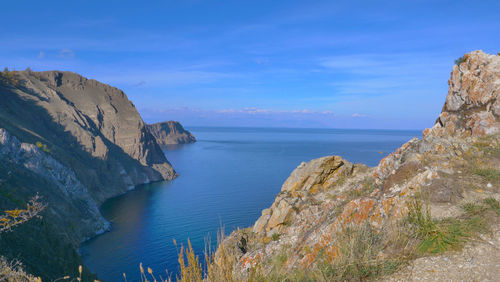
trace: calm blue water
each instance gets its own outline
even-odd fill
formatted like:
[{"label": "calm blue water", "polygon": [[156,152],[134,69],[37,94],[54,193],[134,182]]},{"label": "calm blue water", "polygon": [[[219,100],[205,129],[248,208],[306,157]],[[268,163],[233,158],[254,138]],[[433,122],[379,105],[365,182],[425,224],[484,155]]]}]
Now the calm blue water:
[{"label": "calm blue water", "polygon": [[128,281],[137,281],[139,272],[138,268],[140,261],[165,277],[165,270],[175,274],[178,269],[177,260],[177,249],[173,242],[174,237],[178,243],[185,243],[189,237],[196,251],[202,255],[208,234],[213,241],[222,222],[227,234],[237,227],[251,226],[260,215],[261,210],[270,206],[286,178],[301,162],[328,155],[339,155],[353,162],[359,162],[374,166],[383,157],[411,138],[420,135],[419,131],[305,129],[220,128],[194,128],[189,128],[198,139],[197,143],[169,148],[165,153],[180,176],[173,181],[144,185],[127,194],[107,201],[102,207],[103,215],[113,223],[113,230],[89,241],[80,248],[86,265],[106,281],[121,281],[123,272],[127,273]]}]

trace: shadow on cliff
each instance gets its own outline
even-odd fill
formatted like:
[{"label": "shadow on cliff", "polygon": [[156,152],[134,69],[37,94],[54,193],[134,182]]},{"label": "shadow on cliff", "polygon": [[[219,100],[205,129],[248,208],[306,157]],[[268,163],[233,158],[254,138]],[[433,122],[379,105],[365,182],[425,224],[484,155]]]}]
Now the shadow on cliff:
[{"label": "shadow on cliff", "polygon": [[[67,275],[75,276],[82,261],[77,251],[79,244],[83,238],[75,224],[82,219],[74,219],[70,226],[64,226],[71,214],[58,214],[58,205],[69,205],[58,192],[59,188],[55,185],[32,173],[23,167],[10,163],[1,163],[0,168],[0,210],[22,208],[32,196],[38,193],[42,196],[42,200],[48,204],[48,208],[42,213],[43,218],[34,220],[23,225],[12,232],[5,233],[0,236],[1,255],[10,260],[18,259],[24,264],[25,270],[46,280],[52,280]],[[98,204],[109,198],[126,192],[131,184],[124,181],[122,173],[124,167],[127,174],[137,178],[138,171],[145,167],[103,136],[90,118],[86,117],[90,125],[89,131],[95,136],[100,136],[109,150],[107,159],[94,158],[77,140],[70,132],[64,130],[44,108],[29,100],[25,100],[14,92],[21,90],[26,93],[32,93],[21,87],[0,83],[0,127],[5,129],[22,142],[31,143],[41,142],[47,146],[47,153],[75,172],[77,177],[87,188],[90,194]],[[95,277],[85,268],[85,275],[91,282]],[[70,210],[80,208],[73,205]]]}]

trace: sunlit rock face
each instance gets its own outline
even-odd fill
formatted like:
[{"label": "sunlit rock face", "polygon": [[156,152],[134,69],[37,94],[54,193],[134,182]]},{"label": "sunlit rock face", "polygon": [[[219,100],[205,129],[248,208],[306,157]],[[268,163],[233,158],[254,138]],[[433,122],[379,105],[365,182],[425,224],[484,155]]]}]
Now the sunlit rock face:
[{"label": "sunlit rock face", "polygon": [[500,113],[500,56],[486,54],[481,51],[475,51],[464,55],[462,60],[458,64],[454,66],[449,81],[449,90],[443,110],[438,119],[435,126],[424,132],[425,135],[430,134],[442,136],[449,135],[472,136],[482,136],[500,133],[500,127],[499,123]]},{"label": "sunlit rock face", "polygon": [[[500,198],[500,180],[486,182],[469,172],[478,164],[488,166],[500,166],[500,154],[494,148],[500,147],[500,56],[486,54],[479,50],[465,55],[460,63],[454,66],[449,83],[449,90],[443,110],[434,127],[425,130],[422,139],[414,138],[380,161],[379,165],[373,168],[351,163],[337,156],[328,156],[300,164],[285,182],[271,207],[262,211],[262,215],[251,228],[235,231],[224,241],[225,251],[233,257],[234,275],[246,280],[257,267],[262,273],[270,273],[277,258],[286,258],[281,267],[290,271],[298,269],[310,269],[320,260],[334,262],[345,245],[345,231],[355,227],[368,226],[384,240],[391,240],[390,228],[406,217],[415,195],[426,195],[433,218],[444,218],[458,216],[461,204],[488,196]],[[388,248],[379,252],[378,257],[383,258],[390,257],[396,250]],[[242,237],[246,243],[242,249]],[[481,189],[471,189],[480,185]],[[382,243],[390,246],[391,242]]]}]

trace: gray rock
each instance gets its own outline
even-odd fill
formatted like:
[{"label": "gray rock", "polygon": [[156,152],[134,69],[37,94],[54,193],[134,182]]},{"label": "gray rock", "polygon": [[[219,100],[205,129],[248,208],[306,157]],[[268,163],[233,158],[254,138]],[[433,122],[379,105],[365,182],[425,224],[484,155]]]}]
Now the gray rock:
[{"label": "gray rock", "polygon": [[180,144],[192,143],[196,142],[196,139],[192,133],[184,129],[180,123],[176,121],[167,121],[148,125],[148,128],[151,133],[156,139],[157,143],[161,146]]}]

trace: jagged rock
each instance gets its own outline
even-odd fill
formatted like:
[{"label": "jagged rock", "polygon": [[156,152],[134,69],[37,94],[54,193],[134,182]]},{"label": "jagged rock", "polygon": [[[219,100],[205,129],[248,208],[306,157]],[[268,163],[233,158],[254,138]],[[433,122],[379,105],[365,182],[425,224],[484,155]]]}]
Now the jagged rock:
[{"label": "jagged rock", "polygon": [[352,174],[354,165],[337,156],[330,156],[313,160],[307,163],[303,163],[296,168],[282,186],[282,190],[270,208],[263,211],[261,216],[254,225],[253,230],[256,233],[260,233],[264,236],[268,233],[274,233],[279,231],[281,227],[294,219],[295,215],[307,201],[319,192],[328,190],[340,180]]},{"label": "jagged rock", "polygon": [[434,127],[428,130],[424,131],[424,135],[432,134],[442,136],[460,135],[461,136],[482,136],[500,133],[500,100],[498,97],[500,93],[500,56],[490,55],[480,51],[475,51],[464,55],[462,62],[454,66],[449,82],[449,90],[443,110]]},{"label": "jagged rock", "polygon": [[156,139],[157,143],[161,146],[165,146],[169,145],[180,144],[192,143],[196,142],[196,139],[192,133],[184,129],[180,123],[176,121],[168,121],[148,125],[149,130]]}]

